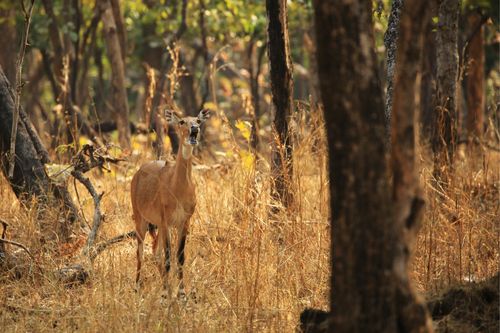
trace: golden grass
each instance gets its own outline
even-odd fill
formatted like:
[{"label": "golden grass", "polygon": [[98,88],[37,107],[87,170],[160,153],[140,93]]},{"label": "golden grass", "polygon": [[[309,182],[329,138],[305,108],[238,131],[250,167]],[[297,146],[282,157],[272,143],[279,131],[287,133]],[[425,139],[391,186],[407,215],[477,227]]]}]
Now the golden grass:
[{"label": "golden grass", "polygon": [[[302,136],[295,150],[296,203],[292,213],[270,216],[269,173],[263,161],[255,173],[237,155],[223,160],[215,167],[204,159],[209,168],[194,168],[194,178],[197,185],[198,204],[191,223],[191,232],[188,239],[185,277],[188,300],[184,302],[175,297],[177,282],[174,269],[170,274],[168,292],[163,295],[157,270],[151,259],[151,250],[149,237],[146,249],[145,280],[143,293],[135,293],[136,241],[128,241],[115,245],[101,254],[92,264],[84,261],[80,255],[82,232],[77,230],[73,245],[59,246],[61,251],[54,250],[54,244],[50,239],[43,242],[41,227],[33,212],[22,211],[4,179],[0,181],[0,217],[10,222],[9,238],[24,243],[31,249],[43,271],[35,270],[18,280],[4,277],[0,282],[0,326],[4,332],[80,331],[85,332],[231,332],[251,331],[292,332],[297,325],[300,312],[306,307],[328,309],[329,269],[328,182],[325,169],[326,157],[324,143],[317,141],[318,132],[310,134],[297,133]],[[486,278],[498,270],[499,255],[498,251],[499,215],[498,190],[500,157],[487,151],[484,155],[485,162],[475,166],[465,160],[458,164],[456,181],[446,191],[446,198],[441,200],[431,186],[430,172],[424,167],[422,173],[428,204],[422,230],[418,237],[412,275],[420,291],[433,291],[461,280]],[[98,190],[106,192],[102,204],[105,220],[99,239],[107,239],[133,229],[129,196],[129,177],[150,155],[143,153],[118,166],[112,174],[103,174],[93,171],[90,175]],[[50,272],[70,262],[84,263],[91,273],[90,282],[82,287],[64,288]],[[87,220],[91,220],[93,209],[91,200],[82,187],[77,187]],[[53,223],[49,211],[42,224]]]}]

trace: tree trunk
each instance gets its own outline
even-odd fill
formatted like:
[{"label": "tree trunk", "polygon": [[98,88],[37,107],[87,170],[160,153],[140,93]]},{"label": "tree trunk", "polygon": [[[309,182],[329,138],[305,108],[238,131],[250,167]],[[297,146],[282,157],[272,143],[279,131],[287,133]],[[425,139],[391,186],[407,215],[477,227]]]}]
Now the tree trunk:
[{"label": "tree trunk", "polygon": [[384,43],[386,50],[387,84],[386,91],[385,114],[386,118],[387,134],[390,140],[391,117],[392,109],[393,83],[395,73],[397,45],[399,30],[400,15],[403,4],[403,0],[393,0],[388,23],[388,27],[384,36]]},{"label": "tree trunk", "polygon": [[291,136],[289,132],[289,122],[292,112],[293,100],[292,62],[289,49],[289,42],[287,20],[287,0],[266,0],[266,8],[268,20],[268,54],[269,58],[272,101],[274,108],[274,117],[273,124],[276,137],[274,141],[271,166],[274,180],[273,192],[273,196],[281,202],[285,207],[289,207],[293,201],[292,189],[290,189],[293,172],[292,163],[292,147]]},{"label": "tree trunk", "polygon": [[458,67],[458,28],[459,0],[438,0],[438,23],[436,36],[437,56],[437,95],[436,118],[433,140],[434,162],[435,162],[434,173],[438,178],[447,171],[448,168],[452,166],[454,154],[456,148],[457,128],[457,93]]},{"label": "tree trunk", "polygon": [[126,88],[125,75],[125,70],[117,28],[113,15],[109,0],[100,1],[102,15],[103,29],[107,50],[108,57],[111,65],[112,76],[111,80],[112,90],[112,104],[114,108],[114,114],[118,128],[119,140],[121,147],[126,149],[130,148],[130,131],[128,122],[129,112]]},{"label": "tree trunk", "polygon": [[484,112],[485,105],[484,90],[484,66],[485,62],[484,43],[484,31],[482,17],[478,12],[469,12],[467,19],[468,27],[469,32],[472,36],[467,47],[468,52],[467,57],[467,78],[466,82],[467,96],[467,132],[469,139],[475,138],[481,140],[483,132]]},{"label": "tree trunk", "polygon": [[0,164],[2,171],[7,178],[15,194],[23,204],[28,205],[32,204],[31,198],[37,198],[41,211],[49,204],[49,194],[52,193],[55,198],[63,205],[65,213],[64,223],[60,227],[61,234],[68,237],[68,232],[66,221],[73,222],[78,218],[77,208],[73,205],[70,195],[65,188],[52,184],[45,172],[43,164],[50,163],[49,156],[28,118],[22,109],[20,111],[20,117],[16,139],[16,153],[14,175],[10,180],[7,176],[8,158],[12,120],[14,109],[13,95],[8,80],[0,67],[0,149],[1,157]]},{"label": "tree trunk", "polygon": [[394,227],[397,237],[395,241],[396,248],[393,269],[396,285],[396,296],[395,303],[397,312],[398,332],[432,332],[432,327],[425,303],[418,299],[409,280],[409,264],[412,247],[421,224],[421,219],[424,202],[419,185],[419,176],[416,151],[418,139],[417,134],[418,114],[420,99],[420,89],[424,34],[430,19],[430,13],[428,4],[419,0],[406,0],[402,12],[399,39],[397,47],[397,62],[392,110],[392,160],[393,182]]},{"label": "tree trunk", "polygon": [[123,63],[126,64],[127,49],[127,45],[126,30],[124,22],[122,13],[120,7],[120,0],[110,0],[114,20],[116,25],[117,31],[120,47],[122,58]]},{"label": "tree trunk", "polygon": [[[424,309],[414,301],[407,281],[405,243],[402,233],[401,219],[394,209],[388,177],[389,169],[386,160],[385,141],[386,137],[383,94],[378,74],[374,43],[371,1],[349,0],[330,2],[314,0],[320,86],[329,145],[330,197],[332,220],[331,230],[332,246],[332,274],[330,294],[331,307],[329,332],[425,332],[427,323]],[[400,113],[415,107],[415,91],[403,92],[412,96],[409,105],[399,106],[403,95],[396,84],[394,115],[399,120]],[[403,167],[410,165],[415,156],[401,155]],[[409,74],[398,70],[409,77],[416,76],[415,70],[419,60],[413,58],[413,72]],[[405,48],[400,47],[398,59],[407,59]],[[414,132],[405,137],[407,146],[413,144]],[[413,129],[413,111],[412,117],[401,124]],[[399,129],[393,132],[395,138],[401,135]],[[409,313],[409,309],[423,312]],[[416,10],[411,4],[409,10]],[[412,90],[418,87],[409,85]],[[405,41],[407,33],[403,33]]]},{"label": "tree trunk", "polygon": [[[61,35],[57,23],[57,19],[54,10],[52,0],[42,0],[43,5],[49,19],[49,36],[53,48],[54,56],[49,63],[46,52],[42,51],[46,65],[46,75],[50,78],[55,101],[63,106],[64,116],[68,117],[70,124],[66,125],[67,138],[66,143],[73,141],[74,137],[81,133],[87,135],[91,140],[97,144],[102,144],[96,132],[89,125],[86,119],[81,113],[79,109],[74,105],[71,96],[71,85],[67,77],[70,74],[69,61],[66,69],[64,60],[67,55],[64,51],[64,47]],[[59,121],[64,119],[57,119]]]},{"label": "tree trunk", "polygon": [[[425,52],[423,54],[420,103],[421,105],[420,121],[422,130],[421,137],[427,139],[432,138],[434,125],[436,119],[435,115],[436,95],[436,47],[435,26],[431,20],[428,20],[426,29],[424,35]],[[435,1],[431,1],[429,4],[432,15],[433,16],[437,15],[437,9]]]}]

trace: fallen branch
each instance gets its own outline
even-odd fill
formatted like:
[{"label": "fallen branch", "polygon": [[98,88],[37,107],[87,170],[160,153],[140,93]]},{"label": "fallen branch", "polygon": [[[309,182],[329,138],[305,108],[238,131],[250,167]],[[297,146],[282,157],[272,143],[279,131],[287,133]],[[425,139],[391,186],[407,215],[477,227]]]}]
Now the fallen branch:
[{"label": "fallen branch", "polygon": [[127,233],[117,236],[109,240],[100,243],[95,247],[93,252],[89,255],[92,260],[98,255],[111,245],[127,240],[136,239],[137,235],[135,231],[131,231]]}]

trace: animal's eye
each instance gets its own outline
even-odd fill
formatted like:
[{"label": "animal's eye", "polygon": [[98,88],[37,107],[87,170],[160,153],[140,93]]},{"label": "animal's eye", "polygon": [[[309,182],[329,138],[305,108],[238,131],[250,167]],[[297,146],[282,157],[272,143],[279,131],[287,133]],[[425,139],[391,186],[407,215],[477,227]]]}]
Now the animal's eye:
[{"label": "animal's eye", "polygon": [[179,123],[180,125],[184,125],[185,123],[185,121],[184,120],[180,120]]},{"label": "animal's eye", "polygon": [[198,119],[195,121],[199,124],[201,124],[201,120],[199,119]]}]

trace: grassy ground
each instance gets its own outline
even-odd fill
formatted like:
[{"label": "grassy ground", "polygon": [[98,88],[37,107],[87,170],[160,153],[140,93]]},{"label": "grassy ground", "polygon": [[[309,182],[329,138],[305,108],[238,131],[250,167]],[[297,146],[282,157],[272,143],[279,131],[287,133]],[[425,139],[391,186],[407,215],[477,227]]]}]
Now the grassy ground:
[{"label": "grassy ground", "polygon": [[[296,327],[300,312],[306,307],[328,308],[329,257],[328,187],[324,144],[316,140],[318,132],[302,136],[295,151],[296,201],[292,213],[269,217],[269,175],[267,166],[261,161],[255,173],[249,166],[245,153],[213,157],[202,155],[193,171],[198,193],[197,209],[192,219],[185,269],[186,289],[189,294],[186,302],[176,299],[177,280],[171,272],[167,295],[163,295],[157,271],[151,259],[150,239],[146,247],[145,283],[143,293],[134,292],[136,241],[128,241],[115,245],[101,254],[92,264],[81,258],[80,251],[85,235],[78,229],[71,243],[55,246],[54,239],[42,231],[50,229],[56,217],[50,210],[42,221],[35,219],[34,212],[22,210],[4,180],[0,180],[0,217],[10,223],[8,238],[21,242],[30,248],[38,263],[23,268],[29,273],[16,280],[4,275],[0,284],[0,327],[6,332],[80,331],[85,332],[230,332],[253,331],[291,332]],[[483,280],[498,271],[499,207],[499,155],[486,151],[471,161],[465,151],[457,166],[457,176],[446,190],[435,187],[426,159],[422,158],[422,182],[427,198],[427,210],[417,242],[412,276],[418,289],[423,292],[436,292],[449,285],[468,280]],[[109,173],[91,172],[90,177],[100,191],[105,192],[102,204],[105,221],[99,239],[107,239],[133,229],[129,196],[130,177],[141,163],[152,157],[139,142],[138,153]],[[70,288],[63,287],[51,272],[72,262],[83,263],[92,274],[87,285]],[[77,188],[87,221],[92,217],[92,201],[82,187]]]}]

